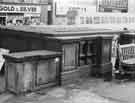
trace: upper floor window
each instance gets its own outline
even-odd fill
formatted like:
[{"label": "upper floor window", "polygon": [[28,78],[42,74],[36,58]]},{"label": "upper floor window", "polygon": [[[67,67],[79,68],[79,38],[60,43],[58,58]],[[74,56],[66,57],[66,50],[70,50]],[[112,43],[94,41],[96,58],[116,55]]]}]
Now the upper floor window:
[{"label": "upper floor window", "polygon": [[121,12],[125,13],[128,12],[128,0],[96,0],[98,1],[97,4],[98,8],[98,12]]}]

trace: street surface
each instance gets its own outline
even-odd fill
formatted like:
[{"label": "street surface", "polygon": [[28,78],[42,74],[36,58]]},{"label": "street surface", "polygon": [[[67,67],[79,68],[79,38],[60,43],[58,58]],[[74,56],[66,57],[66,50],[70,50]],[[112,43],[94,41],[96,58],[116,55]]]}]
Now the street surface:
[{"label": "street surface", "polygon": [[73,82],[75,83],[69,83],[64,85],[60,87],[56,87],[34,92],[27,94],[24,96],[17,96],[13,95],[10,93],[5,93],[0,95],[0,99],[1,101],[0,103],[135,103],[134,94],[135,96],[135,83],[133,82],[125,82],[121,83],[111,82],[104,82],[104,80],[102,79],[97,79],[89,77],[90,78],[82,78],[75,81]]}]

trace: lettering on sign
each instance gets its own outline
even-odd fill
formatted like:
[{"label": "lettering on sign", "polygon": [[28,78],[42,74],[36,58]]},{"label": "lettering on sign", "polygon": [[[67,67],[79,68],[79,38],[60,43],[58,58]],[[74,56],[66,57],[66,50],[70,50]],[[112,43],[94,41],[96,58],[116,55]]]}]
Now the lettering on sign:
[{"label": "lettering on sign", "polygon": [[25,5],[27,6],[23,5],[0,5],[0,12],[4,12],[2,13],[6,12],[10,12],[14,13],[12,12],[17,13],[40,13],[41,11],[41,10],[40,6],[29,6]]}]

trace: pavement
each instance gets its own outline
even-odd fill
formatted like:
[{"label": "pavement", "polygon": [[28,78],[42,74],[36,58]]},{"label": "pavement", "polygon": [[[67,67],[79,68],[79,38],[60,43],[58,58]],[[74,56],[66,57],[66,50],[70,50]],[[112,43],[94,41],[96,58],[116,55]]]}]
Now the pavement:
[{"label": "pavement", "polygon": [[111,86],[107,85],[109,86],[103,87],[102,86],[102,91],[100,90],[96,90],[96,93],[101,96],[106,98],[110,98],[111,99],[116,100],[122,103],[135,103],[135,97],[134,99],[135,93],[135,81],[130,81],[126,82],[123,82],[119,84],[114,84]]},{"label": "pavement", "polygon": [[102,85],[103,82],[104,86],[106,84],[102,79],[90,78],[80,78],[72,83],[66,84],[60,87],[55,87],[42,90],[30,93],[25,95],[17,96],[14,95],[10,93],[7,93],[0,95],[0,103],[119,103],[119,101],[118,101],[101,96],[96,93],[95,90],[99,90],[97,88]]},{"label": "pavement", "polygon": [[39,91],[34,92],[24,95],[17,96],[10,93],[4,93],[0,95],[0,103],[135,103],[135,97],[134,99],[135,93],[135,82],[133,81],[117,82],[113,81],[109,82],[106,82],[102,79],[94,78],[88,77],[90,78],[81,78],[77,80],[72,83],[69,83],[59,87],[55,87],[46,89],[43,89]]}]

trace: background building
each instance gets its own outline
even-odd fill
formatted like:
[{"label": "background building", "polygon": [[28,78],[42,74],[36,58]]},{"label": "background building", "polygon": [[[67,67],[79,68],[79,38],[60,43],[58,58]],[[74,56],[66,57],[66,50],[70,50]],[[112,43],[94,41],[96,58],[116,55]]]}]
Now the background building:
[{"label": "background building", "polygon": [[34,24],[38,24],[42,23],[44,24],[48,24],[48,9],[49,5],[48,4],[48,0],[1,0],[0,5],[0,24],[8,25],[13,24],[18,25],[27,24],[25,25]]},{"label": "background building", "polygon": [[135,23],[135,14],[134,16],[135,10],[135,1],[133,0],[63,0],[52,0],[52,5],[53,9],[52,10],[53,24],[65,24],[69,25],[74,24],[105,24],[109,23],[113,24],[130,23]]},{"label": "background building", "polygon": [[[6,23],[10,24],[12,20],[12,22],[16,21],[15,19],[19,19],[18,22],[24,20],[22,21],[27,23],[26,24],[34,23],[37,22],[45,24],[67,25],[80,24],[106,24],[111,23],[115,24],[124,23],[134,23],[135,21],[134,12],[135,14],[135,5],[134,7],[135,1],[133,0],[1,0],[0,7],[0,24],[4,24]],[[11,10],[10,11],[11,7],[21,9],[19,8],[24,8],[24,9],[18,10]],[[27,9],[27,13],[25,9],[26,7]],[[37,10],[35,11],[30,11],[32,10]],[[14,20],[11,19],[15,18]],[[7,7],[7,11],[6,9]]]}]

